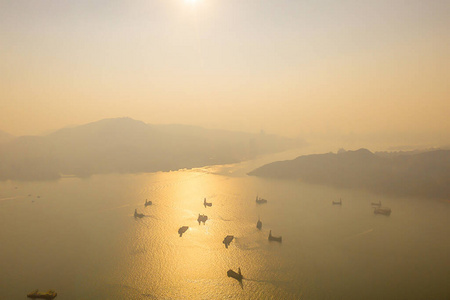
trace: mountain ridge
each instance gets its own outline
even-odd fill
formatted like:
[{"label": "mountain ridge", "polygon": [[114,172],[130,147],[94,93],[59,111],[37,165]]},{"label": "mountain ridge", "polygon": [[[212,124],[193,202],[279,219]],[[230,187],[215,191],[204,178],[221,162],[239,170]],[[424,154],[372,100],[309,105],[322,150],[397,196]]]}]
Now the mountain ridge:
[{"label": "mountain ridge", "polygon": [[3,143],[9,142],[10,141],[14,139],[16,137],[4,131],[0,130],[0,144]]},{"label": "mountain ridge", "polygon": [[273,162],[260,167],[247,174],[254,176],[288,179],[300,179],[306,182],[328,185],[346,188],[362,188],[377,192],[401,195],[449,199],[450,195],[450,150],[441,149],[418,153],[390,156],[384,156],[373,153],[363,148],[355,151],[347,151],[340,153],[329,153],[300,156],[292,160]]},{"label": "mountain ridge", "polygon": [[125,173],[165,171],[219,164],[232,163],[255,157],[256,155],[282,151],[292,147],[301,146],[304,142],[271,135],[265,135],[221,130],[207,129],[201,127],[180,125],[159,125],[149,124],[129,118],[111,118],[59,130],[44,136],[28,136],[20,137],[8,143],[0,145],[0,179],[19,179],[23,180],[54,179],[59,178],[63,174],[69,174],[82,177],[96,174],[116,172]]}]

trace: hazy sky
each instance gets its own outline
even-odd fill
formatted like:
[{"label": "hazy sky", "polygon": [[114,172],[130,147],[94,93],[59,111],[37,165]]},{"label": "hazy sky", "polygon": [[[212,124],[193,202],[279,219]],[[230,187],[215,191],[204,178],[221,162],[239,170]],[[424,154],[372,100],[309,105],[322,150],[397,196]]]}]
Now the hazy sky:
[{"label": "hazy sky", "polygon": [[369,1],[301,0],[141,0],[137,1],[101,0],[0,0],[0,129],[15,135],[38,134],[65,126],[90,122],[104,118],[127,116],[150,123],[174,123],[193,124],[208,127],[256,132],[260,130],[290,136],[360,135],[381,136],[389,132],[397,134],[431,136],[438,142],[450,143],[450,0],[419,1],[377,0]]}]

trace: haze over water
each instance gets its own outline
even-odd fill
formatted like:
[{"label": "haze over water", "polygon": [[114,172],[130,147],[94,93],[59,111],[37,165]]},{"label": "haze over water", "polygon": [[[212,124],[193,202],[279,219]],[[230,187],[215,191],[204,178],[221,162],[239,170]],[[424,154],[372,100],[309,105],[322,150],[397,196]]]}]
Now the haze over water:
[{"label": "haze over water", "polygon": [[[307,1],[285,0],[118,0],[110,1],[0,0],[0,300],[22,299],[33,290],[55,289],[58,299],[426,299],[450,299],[450,208],[450,0]],[[391,216],[375,215],[370,202],[379,202],[393,210]],[[285,161],[259,170],[258,177],[247,176],[249,172],[280,159]],[[242,269],[242,285],[226,273]],[[309,181],[355,188],[343,189],[305,183]],[[227,250],[222,242],[227,234],[235,237]],[[331,150],[340,152],[295,159],[298,155],[326,153]],[[209,217],[205,225],[196,223],[199,213]],[[269,230],[284,242],[268,242]],[[190,226],[182,238],[176,233],[181,226]],[[268,204],[256,205],[257,195],[268,200]],[[370,153],[383,149],[412,152]],[[255,227],[259,216],[263,224],[261,232]],[[302,146],[302,150],[270,154]],[[203,198],[214,205],[204,208]],[[134,210],[146,216],[135,219]],[[384,196],[382,192],[409,196]],[[357,190],[363,186],[375,192]],[[342,205],[331,204],[341,198]],[[144,207],[147,198],[153,205]]]},{"label": "haze over water", "polygon": [[[447,284],[450,266],[450,203],[446,201],[382,196],[362,191],[339,189],[287,180],[272,180],[246,176],[245,173],[260,165],[264,161],[279,159],[284,155],[272,155],[263,159],[238,164],[172,172],[129,175],[96,175],[89,178],[65,178],[57,181],[39,182],[0,182],[0,291],[0,299],[21,299],[32,289],[55,289],[61,299],[361,299],[448,299],[450,292]],[[374,215],[370,203],[379,201],[392,208],[391,216]],[[237,270],[239,266],[244,276],[242,287],[225,273],[229,269]],[[271,228],[273,235],[284,237],[282,244],[270,242],[266,239]],[[235,239],[226,250],[222,241],[226,235],[234,235]],[[205,225],[199,225],[196,220],[199,213],[209,215]],[[259,205],[255,203],[256,194],[269,200],[267,204]],[[190,229],[180,238],[176,231],[184,224]],[[134,208],[147,216],[141,219],[134,219]],[[263,223],[261,232],[255,227],[259,215]],[[205,208],[202,201],[205,197],[214,206]],[[342,206],[333,206],[330,202],[342,198]],[[152,200],[154,205],[144,208],[145,199]],[[285,158],[294,158],[290,151]]]}]

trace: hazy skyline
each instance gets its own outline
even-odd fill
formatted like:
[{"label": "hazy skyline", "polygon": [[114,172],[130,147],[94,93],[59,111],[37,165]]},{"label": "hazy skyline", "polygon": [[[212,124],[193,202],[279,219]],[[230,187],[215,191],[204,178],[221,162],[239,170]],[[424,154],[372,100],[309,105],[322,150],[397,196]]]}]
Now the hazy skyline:
[{"label": "hazy skyline", "polygon": [[177,123],[199,125],[204,127],[255,132],[261,130],[286,136],[386,136],[396,141],[401,134],[412,140],[428,138],[428,143],[450,143],[450,83],[450,1],[265,1],[171,0],[159,1],[0,1],[0,129],[14,135],[39,134],[66,126],[91,122],[99,119],[125,116],[155,124]]}]

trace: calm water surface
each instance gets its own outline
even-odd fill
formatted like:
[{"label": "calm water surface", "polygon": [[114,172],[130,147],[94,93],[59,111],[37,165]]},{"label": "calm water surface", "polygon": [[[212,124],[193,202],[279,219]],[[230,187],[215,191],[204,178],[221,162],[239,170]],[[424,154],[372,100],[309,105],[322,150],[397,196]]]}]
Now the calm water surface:
[{"label": "calm water surface", "polygon": [[[58,290],[58,299],[449,299],[450,251],[450,202],[444,201],[388,197],[361,191],[337,189],[294,181],[271,180],[245,176],[246,172],[260,165],[262,160],[239,164],[173,172],[131,175],[99,175],[84,179],[68,178],[52,182],[0,182],[0,299],[26,299],[25,294],[37,288]],[[370,203],[380,201],[393,209],[390,217],[373,214]],[[239,266],[245,278],[242,284],[226,276],[227,269],[237,270]],[[267,237],[271,228],[273,235],[283,235],[283,244],[268,242]],[[222,242],[226,235],[235,235],[235,239],[227,250]],[[199,213],[208,215],[207,225],[199,225],[196,220]],[[255,205],[256,194],[269,200],[267,205]],[[176,231],[184,224],[190,229],[180,238]],[[133,214],[135,208],[147,216],[142,219],[134,219]],[[263,223],[262,231],[255,229],[259,215]],[[214,204],[209,208],[203,208],[203,197]],[[343,199],[342,207],[330,204],[339,198]],[[152,206],[144,207],[145,198],[154,201]]]}]

